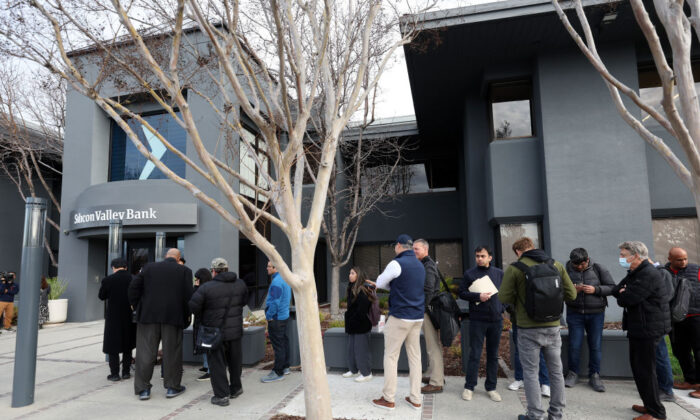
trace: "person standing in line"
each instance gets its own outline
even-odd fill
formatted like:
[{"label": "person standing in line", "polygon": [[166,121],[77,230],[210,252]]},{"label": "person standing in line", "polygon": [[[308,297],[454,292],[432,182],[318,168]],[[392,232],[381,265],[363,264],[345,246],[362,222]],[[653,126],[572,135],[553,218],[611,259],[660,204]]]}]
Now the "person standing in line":
[{"label": "person standing in line", "polygon": [[[132,320],[132,311],[128,299],[128,291],[132,278],[127,269],[127,261],[123,258],[115,258],[111,262],[113,273],[103,279],[98,294],[99,299],[107,302],[103,344],[103,350],[109,357],[110,375],[106,378],[111,381],[117,381],[130,378],[130,371],[132,359],[132,351],[136,345],[136,327]],[[119,353],[122,353],[122,374],[120,379],[119,370]]]},{"label": "person standing in line", "polygon": [[[189,306],[196,319],[200,318],[203,326],[220,328],[222,341],[218,348],[208,351],[207,354],[210,365],[211,384],[214,395],[211,399],[212,404],[222,406],[229,406],[229,398],[236,398],[243,393],[241,378],[243,319],[242,311],[247,302],[248,290],[244,282],[238,278],[236,273],[228,271],[228,262],[222,258],[215,258],[211,264],[211,273],[214,277],[211,281],[201,284],[190,300]],[[230,380],[225,373],[228,366]]]},{"label": "person standing in line", "polygon": [[271,278],[266,305],[265,314],[268,325],[268,335],[273,348],[275,357],[273,369],[269,374],[261,378],[261,382],[266,383],[283,380],[285,376],[290,373],[289,353],[290,353],[287,329],[292,292],[290,287],[283,279],[271,261],[268,261],[267,267],[267,271]]},{"label": "person standing in line", "polygon": [[45,276],[42,276],[41,279],[40,294],[39,313],[39,318],[38,320],[39,324],[39,328],[42,329],[44,324],[48,322],[49,318],[48,297],[50,293],[51,288],[47,281]]},{"label": "person standing in line", "polygon": [[[645,413],[634,420],[666,419],[665,408],[660,400],[656,366],[656,350],[661,338],[671,330],[670,300],[671,292],[660,271],[648,262],[648,248],[640,241],[627,241],[618,245],[620,265],[628,270],[627,275],[613,290],[613,294],[617,299],[620,306],[624,308],[623,317],[623,329],[627,331],[629,343],[629,359],[636,385],[644,406]],[[633,405],[632,410],[639,411]]]},{"label": "person standing in line", "polygon": [[[547,412],[548,419],[557,420],[562,418],[565,405],[565,390],[561,354],[560,318],[549,321],[539,321],[531,318],[526,307],[528,287],[525,272],[518,266],[523,265],[529,267],[546,264],[557,273],[556,281],[546,283],[551,287],[561,288],[564,302],[576,299],[576,290],[563,265],[559,262],[554,260],[541,249],[535,249],[533,241],[526,236],[514,241],[512,248],[518,258],[518,263],[512,264],[506,269],[501,287],[497,296],[503,304],[514,305],[517,316],[519,357],[523,367],[525,392],[527,401],[527,414],[518,416],[518,420],[539,419],[545,415],[542,405],[538,376],[540,352],[543,352],[550,376],[551,392],[550,406]],[[557,310],[560,316],[563,309],[563,300]],[[530,303],[537,306],[537,301]]]},{"label": "person standing in line", "polygon": [[598,392],[605,392],[605,387],[600,378],[601,346],[607,296],[611,295],[613,287],[616,285],[607,269],[601,265],[591,261],[586,250],[582,248],[574,248],[570,254],[570,259],[565,266],[577,292],[577,299],[566,303],[567,311],[566,321],[569,331],[568,372],[565,381],[565,387],[574,387],[578,380],[581,348],[585,331],[589,350],[589,359],[588,374],[590,387]]},{"label": "person standing in line", "polygon": [[146,264],[130,284],[128,295],[131,306],[137,310],[136,366],[134,388],[140,400],[149,400],[151,391],[151,380],[160,342],[162,341],[163,355],[163,375],[167,398],[173,398],[185,392],[186,387],[181,384],[183,370],[182,361],[182,348],[183,330],[190,322],[190,312],[188,304],[193,292],[192,271],[187,267],[178,263],[180,252],[176,247],[168,250],[163,261]]},{"label": "person standing in line", "polygon": [[421,362],[420,333],[424,318],[425,306],[424,282],[426,273],[423,264],[417,259],[413,250],[413,239],[405,234],[400,234],[394,246],[395,257],[387,266],[377,279],[375,286],[379,289],[389,290],[389,316],[384,328],[384,385],[381,398],[372,400],[373,405],[390,410],[395,409],[395,397],[397,382],[397,364],[401,348],[405,344],[409,365],[410,396],[405,397],[406,403],[413,409],[418,410],[422,408],[421,384],[422,368]]},{"label": "person standing in line", "polygon": [[484,341],[486,341],[486,359],[487,357],[485,388],[490,399],[495,402],[503,401],[500,395],[496,390],[498,369],[498,353],[503,326],[503,304],[490,292],[477,293],[468,291],[475,281],[488,276],[495,287],[500,288],[504,271],[491,265],[493,256],[489,247],[482,245],[475,248],[475,256],[476,266],[464,272],[464,278],[459,290],[459,297],[469,302],[469,339],[470,347],[464,389],[462,393],[462,399],[470,402],[477,382],[479,367]]},{"label": "person standing in line", "polygon": [[11,332],[15,331],[11,325],[12,320],[14,316],[14,303],[15,296],[19,291],[19,287],[15,280],[15,276],[13,272],[9,272],[0,278],[0,313],[3,317],[4,330]]},{"label": "person standing in line", "polygon": [[[211,270],[204,268],[199,268],[194,275],[195,279],[194,290],[195,294],[199,287],[212,279],[212,274]],[[208,361],[206,352],[202,352],[203,366],[200,370],[203,374],[196,379],[199,381],[205,381],[210,380],[210,375]],[[200,318],[196,314],[193,319],[193,351],[195,355],[200,353],[196,346],[198,332],[198,328],[201,322]]]},{"label": "person standing in line", "polygon": [[347,346],[348,370],[342,375],[346,378],[355,377],[355,382],[367,382],[372,380],[371,366],[370,335],[372,327],[368,313],[375,298],[365,283],[368,279],[359,267],[355,266],[349,272],[349,282],[346,294],[347,298],[347,310],[345,314],[345,331],[348,336]]}]

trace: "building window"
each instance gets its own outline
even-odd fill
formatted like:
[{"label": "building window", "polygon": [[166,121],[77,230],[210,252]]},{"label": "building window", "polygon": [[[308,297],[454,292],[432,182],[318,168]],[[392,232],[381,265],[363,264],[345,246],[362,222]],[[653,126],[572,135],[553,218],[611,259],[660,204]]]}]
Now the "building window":
[{"label": "building window", "polygon": [[501,262],[501,268],[504,268],[518,260],[512,249],[512,245],[520,238],[526,236],[533,240],[535,248],[542,248],[542,229],[540,223],[531,223],[502,224],[496,227],[496,232],[498,244],[497,248],[498,254],[495,260]]},{"label": "building window", "polygon": [[[240,171],[241,176],[251,184],[263,189],[268,189],[269,185],[267,181],[270,165],[267,150],[267,146],[262,138],[251,130],[244,127],[242,131],[243,137],[246,141],[241,140],[239,143]],[[267,202],[267,197],[259,194],[254,189],[247,185],[240,183],[240,194],[262,203]],[[264,168],[264,172],[261,172],[259,165]]]},{"label": "building window", "polygon": [[384,165],[366,168],[362,175],[361,184],[361,189],[366,190],[368,189],[375,190],[382,187],[386,189],[386,194],[391,196],[398,195],[455,191],[456,187],[451,186],[443,187],[435,187],[436,181],[432,173],[428,168],[433,167],[422,163],[412,163],[397,167],[387,184],[383,184],[392,166]]},{"label": "building window", "polygon": [[[651,106],[664,116],[666,115],[661,104],[663,96],[661,85],[661,81],[655,67],[652,63],[647,65],[639,65],[638,70],[639,96],[646,104]],[[644,111],[641,111],[641,123],[648,129],[655,134],[659,134],[659,132],[665,132],[665,130],[657,121]],[[700,61],[695,61],[691,63],[694,80],[700,80]],[[676,85],[674,83],[672,94],[676,108],[680,111],[681,107]],[[700,82],[694,84],[696,92],[700,92]]]},{"label": "building window", "polygon": [[[163,179],[168,178],[154,164],[141,154],[133,143],[115,121],[111,121],[111,141],[109,181],[137,180],[150,179]],[[126,119],[127,123],[153,155],[161,161],[178,176],[185,177],[186,164],[163,144],[156,136],[134,119]],[[186,131],[168,114],[160,114],[141,116],[149,124],[179,151],[186,154],[186,146],[187,138]]]},{"label": "building window", "polygon": [[[357,244],[353,250],[353,265],[357,266],[365,272],[369,279],[375,280],[390,261],[396,257],[393,245],[383,245],[375,244],[371,245]],[[462,244],[458,241],[436,241],[428,240],[429,244],[429,255],[438,264],[438,268],[444,277],[459,278],[463,277]]]},{"label": "building window", "polygon": [[512,80],[514,81],[492,82],[489,87],[489,103],[491,119],[491,139],[496,140],[529,137],[534,136],[532,112],[532,83],[528,80]]},{"label": "building window", "polygon": [[652,225],[654,240],[654,261],[664,264],[668,263],[668,252],[670,248],[678,246],[686,250],[689,262],[696,263],[700,262],[700,246],[698,242],[700,227],[697,217],[675,217],[673,218],[661,218],[653,219]]}]

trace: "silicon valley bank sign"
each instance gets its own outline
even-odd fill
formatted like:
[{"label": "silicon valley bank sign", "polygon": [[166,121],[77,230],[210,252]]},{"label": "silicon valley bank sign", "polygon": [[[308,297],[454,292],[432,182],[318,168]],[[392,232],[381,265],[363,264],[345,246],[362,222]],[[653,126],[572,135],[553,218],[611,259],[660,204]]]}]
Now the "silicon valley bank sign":
[{"label": "silicon valley bank sign", "polygon": [[159,204],[129,205],[121,205],[101,206],[76,209],[70,213],[70,230],[109,226],[111,220],[121,220],[124,226],[133,225],[197,225],[197,205],[193,203],[161,203]]}]

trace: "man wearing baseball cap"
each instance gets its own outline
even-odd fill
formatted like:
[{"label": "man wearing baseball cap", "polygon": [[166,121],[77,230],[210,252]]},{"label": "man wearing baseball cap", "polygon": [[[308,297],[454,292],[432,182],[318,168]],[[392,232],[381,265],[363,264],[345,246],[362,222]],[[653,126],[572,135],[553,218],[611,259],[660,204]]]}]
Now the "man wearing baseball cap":
[{"label": "man wearing baseball cap", "polygon": [[397,382],[397,364],[401,348],[404,342],[409,363],[410,395],[404,399],[411,408],[418,410],[422,409],[421,386],[421,377],[422,371],[420,341],[420,333],[424,317],[424,292],[425,270],[421,262],[417,259],[413,250],[413,240],[409,235],[400,234],[394,244],[395,257],[376,280],[376,288],[390,290],[389,303],[389,316],[384,329],[384,385],[381,398],[371,401],[375,406],[390,410],[395,408],[395,397]]}]

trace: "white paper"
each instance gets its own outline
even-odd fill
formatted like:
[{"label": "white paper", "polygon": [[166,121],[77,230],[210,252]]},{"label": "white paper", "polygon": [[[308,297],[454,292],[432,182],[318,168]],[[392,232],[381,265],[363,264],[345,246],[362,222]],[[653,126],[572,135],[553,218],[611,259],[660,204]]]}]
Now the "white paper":
[{"label": "white paper", "polygon": [[473,293],[488,293],[497,294],[499,290],[497,289],[488,275],[485,276],[474,281],[468,290]]}]

